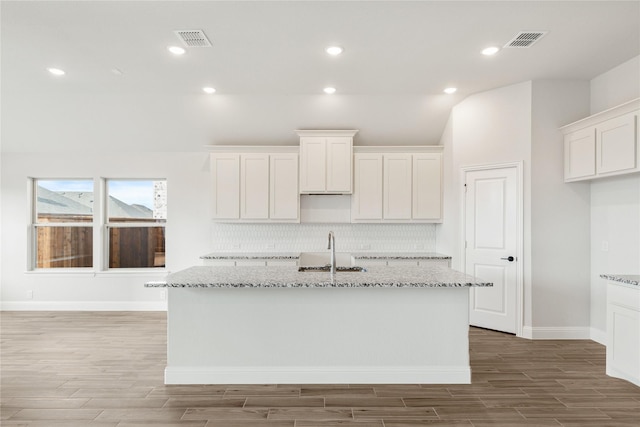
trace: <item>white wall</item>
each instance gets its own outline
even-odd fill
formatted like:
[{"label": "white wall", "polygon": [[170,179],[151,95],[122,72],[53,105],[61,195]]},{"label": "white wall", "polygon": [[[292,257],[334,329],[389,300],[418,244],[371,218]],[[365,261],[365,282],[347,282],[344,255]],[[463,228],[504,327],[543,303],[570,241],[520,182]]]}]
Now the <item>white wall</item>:
[{"label": "white wall", "polygon": [[[606,327],[606,281],[600,278],[600,274],[640,274],[640,176],[637,174],[590,181],[591,199],[591,268],[590,272],[591,290],[591,318],[592,338],[600,342],[604,342]],[[633,99],[640,97],[640,55],[591,80],[591,113],[597,113]],[[608,243],[608,251],[603,250],[603,241]]]},{"label": "white wall", "polygon": [[[590,274],[591,282],[591,326],[596,334],[595,338],[602,337],[606,331],[606,281],[600,278],[600,274],[640,274],[640,176],[636,174],[600,180],[594,180],[591,184],[591,266]],[[608,245],[608,249],[604,248],[603,244]]]},{"label": "white wall", "polygon": [[449,123],[440,142],[445,146],[445,161],[452,165],[450,172],[445,175],[445,222],[438,232],[437,250],[454,255],[453,266],[461,270],[461,195],[460,168],[464,166],[518,162],[523,162],[524,294],[524,335],[536,338],[573,338],[589,336],[589,190],[587,186],[565,186],[563,178],[563,165],[562,134],[557,128],[589,114],[589,83],[585,81],[536,81],[526,82],[473,95],[454,107]]},{"label": "white wall", "polygon": [[[0,301],[2,309],[80,310],[126,310],[165,309],[166,304],[157,288],[143,288],[144,281],[162,279],[166,273],[142,274],[108,272],[63,274],[57,273],[27,272],[27,236],[29,221],[28,178],[159,178],[166,178],[168,186],[168,218],[166,238],[167,250],[167,270],[175,271],[201,263],[200,256],[213,251],[233,252],[316,251],[326,250],[326,233],[330,230],[336,232],[338,251],[435,251],[435,224],[215,224],[210,221],[210,190],[209,153],[129,153],[125,154],[98,152],[94,153],[3,153],[1,161],[1,220],[2,236]],[[27,291],[33,291],[33,299],[27,299]]]},{"label": "white wall", "polygon": [[[3,153],[2,158],[2,258],[1,297],[3,309],[164,309],[166,302],[161,299],[159,290],[143,288],[144,281],[161,279],[165,274],[87,273],[71,274],[27,272],[27,235],[29,220],[28,177],[57,178],[144,178],[167,178],[169,205],[166,237],[167,251],[167,269],[174,271],[199,263],[198,257],[209,250],[209,184],[208,153],[129,153],[125,155],[110,153],[76,154],[52,153]],[[27,290],[33,291],[33,300],[27,299]]]},{"label": "white wall", "polygon": [[531,285],[533,310],[532,335],[536,337],[590,336],[589,325],[589,260],[590,196],[589,185],[584,183],[564,184],[564,169],[563,136],[558,128],[589,115],[589,82],[585,80],[578,81],[558,80],[533,81],[532,92],[531,190]]},{"label": "white wall", "polygon": [[[449,253],[453,256],[452,267],[461,271],[465,270],[460,257],[462,249],[460,232],[462,217],[460,168],[467,166],[524,161],[525,188],[524,192],[525,214],[525,244],[529,242],[530,217],[528,213],[530,193],[529,176],[531,133],[531,82],[525,82],[470,96],[453,108],[449,125],[441,141],[445,148],[445,161],[451,165],[450,173],[446,173],[444,179],[445,191],[444,210],[446,215],[437,239],[437,248],[439,252]],[[529,294],[525,299],[525,325],[531,325],[531,298]],[[525,289],[529,288],[529,279],[525,279]],[[529,249],[525,248],[525,260],[528,256]]]},{"label": "white wall", "polygon": [[252,224],[214,223],[212,227],[211,250],[218,252],[284,252],[327,251],[327,236],[329,231],[334,231],[337,252],[434,252],[436,248],[436,230],[438,226],[434,224],[351,224],[347,223],[299,224]]},{"label": "white wall", "polygon": [[613,107],[636,98],[640,97],[640,56],[637,56],[596,77],[591,80],[591,103],[590,114],[594,114]]}]

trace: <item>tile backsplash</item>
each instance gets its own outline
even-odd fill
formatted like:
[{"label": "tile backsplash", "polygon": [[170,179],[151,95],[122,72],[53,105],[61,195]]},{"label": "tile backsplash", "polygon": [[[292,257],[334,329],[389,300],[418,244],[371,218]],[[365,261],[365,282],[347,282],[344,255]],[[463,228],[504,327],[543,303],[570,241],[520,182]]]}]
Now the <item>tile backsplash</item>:
[{"label": "tile backsplash", "polygon": [[336,250],[340,252],[424,252],[436,252],[436,224],[269,224],[213,223],[211,250],[217,252],[288,252],[323,251],[327,249],[327,237],[329,231],[333,231],[336,239]]}]

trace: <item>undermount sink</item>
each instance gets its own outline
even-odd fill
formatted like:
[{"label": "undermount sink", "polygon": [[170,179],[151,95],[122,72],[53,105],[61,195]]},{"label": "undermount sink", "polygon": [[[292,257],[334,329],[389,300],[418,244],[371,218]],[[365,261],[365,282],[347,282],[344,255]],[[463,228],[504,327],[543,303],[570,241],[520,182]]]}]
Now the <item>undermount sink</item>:
[{"label": "undermount sink", "polygon": [[[299,272],[330,272],[330,265],[325,265],[323,266],[300,266],[298,269]],[[336,272],[365,272],[367,271],[364,267],[354,266],[336,266]]]},{"label": "undermount sink", "polygon": [[[303,272],[330,272],[330,261],[331,255],[329,251],[325,252],[304,252],[300,253],[298,265],[299,265],[298,271]],[[336,272],[365,272],[366,268],[355,266],[355,260],[350,253],[336,252]]]},{"label": "undermount sink", "polygon": [[[331,254],[329,250],[325,252],[304,252],[300,253],[299,258],[298,265],[302,267],[307,267],[311,266],[316,267],[329,265]],[[336,267],[348,266],[352,266],[356,263],[350,253],[337,252],[335,253],[336,259]]]}]

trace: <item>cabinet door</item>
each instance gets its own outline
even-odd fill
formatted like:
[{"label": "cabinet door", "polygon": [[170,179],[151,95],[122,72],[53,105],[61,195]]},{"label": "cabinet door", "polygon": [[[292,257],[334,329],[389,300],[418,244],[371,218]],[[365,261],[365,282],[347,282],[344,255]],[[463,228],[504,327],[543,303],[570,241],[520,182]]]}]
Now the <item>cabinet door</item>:
[{"label": "cabinet door", "polygon": [[300,141],[300,159],[301,163],[300,174],[300,193],[324,192],[326,189],[326,143],[324,137],[302,137]]},{"label": "cabinet door", "polygon": [[269,154],[255,153],[257,154],[241,154],[241,213],[240,217],[243,219],[268,219],[269,215]]},{"label": "cabinet door", "polygon": [[427,267],[434,266],[446,267],[450,267],[450,261],[446,259],[426,259],[422,260],[419,260],[418,265],[421,266]]},{"label": "cabinet door", "polygon": [[298,170],[298,155],[291,153],[284,153],[270,155],[270,170],[269,215],[270,219],[287,220],[299,220],[299,214]]},{"label": "cabinet door", "polygon": [[598,174],[602,174],[619,172],[637,168],[636,137],[636,115],[632,113],[609,120],[596,126],[597,169]]},{"label": "cabinet door", "polygon": [[595,176],[596,170],[595,165],[596,161],[595,157],[596,153],[595,146],[595,127],[588,128],[579,130],[565,135],[564,141],[565,181],[589,178]]},{"label": "cabinet door", "polygon": [[418,266],[418,260],[413,259],[389,259],[388,262],[388,266],[392,267],[409,266]]},{"label": "cabinet door", "polygon": [[277,266],[296,267],[298,262],[294,259],[269,259],[265,262],[267,266]]},{"label": "cabinet door", "polygon": [[229,259],[204,259],[203,261],[203,265],[208,266],[219,266],[217,267],[223,266],[227,267],[230,266],[232,267],[236,265],[235,260]]},{"label": "cabinet door", "polygon": [[387,260],[383,259],[357,259],[356,258],[355,263],[356,266],[367,267],[387,266]]},{"label": "cabinet door", "polygon": [[413,176],[412,219],[441,221],[442,215],[442,155],[438,153],[413,154]]},{"label": "cabinet door", "polygon": [[235,265],[238,267],[253,267],[257,266],[262,267],[266,266],[266,262],[265,260],[253,259],[240,259],[235,261]]},{"label": "cabinet door", "polygon": [[406,220],[411,219],[412,209],[412,156],[409,154],[390,154],[384,156],[384,163],[383,174],[384,178],[383,189],[383,215],[385,220]]},{"label": "cabinet door", "polygon": [[354,186],[352,198],[352,208],[351,210],[352,220],[382,220],[383,194],[383,169],[382,154],[364,154],[356,153],[354,156]]},{"label": "cabinet door", "polygon": [[352,139],[348,137],[326,137],[327,151],[327,158],[326,163],[327,167],[326,176],[326,191],[331,192],[352,193]]},{"label": "cabinet door", "polygon": [[216,153],[211,155],[211,166],[213,185],[213,219],[239,219],[240,215],[240,158],[239,154]]}]

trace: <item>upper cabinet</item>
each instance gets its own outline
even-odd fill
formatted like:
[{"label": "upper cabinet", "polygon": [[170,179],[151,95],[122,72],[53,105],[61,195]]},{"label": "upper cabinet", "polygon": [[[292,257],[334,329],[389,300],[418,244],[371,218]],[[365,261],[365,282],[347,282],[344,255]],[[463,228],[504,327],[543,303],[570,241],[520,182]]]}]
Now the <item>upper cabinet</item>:
[{"label": "upper cabinet", "polygon": [[352,173],[353,137],[358,130],[297,130],[296,132],[300,137],[300,174],[299,178],[300,194],[352,194]]},{"label": "upper cabinet", "polygon": [[394,223],[409,222],[442,222],[442,147],[431,146],[429,147],[357,147],[354,156],[354,187],[351,210],[352,222],[390,222]]},{"label": "upper cabinet", "polygon": [[640,98],[629,102],[560,128],[564,134],[564,152],[565,182],[585,180],[640,171],[640,150],[638,144],[640,139],[638,125],[640,113]]},{"label": "upper cabinet", "polygon": [[[245,152],[215,152],[211,154],[211,167],[213,186],[213,219],[219,221],[261,222],[265,221],[286,222],[299,222],[298,160],[297,147],[283,147],[280,152],[262,151],[257,147],[247,147]],[[240,151],[242,147],[225,147],[214,148],[221,151],[230,150]],[[269,147],[269,150],[276,150],[281,147]]]}]

